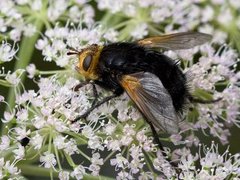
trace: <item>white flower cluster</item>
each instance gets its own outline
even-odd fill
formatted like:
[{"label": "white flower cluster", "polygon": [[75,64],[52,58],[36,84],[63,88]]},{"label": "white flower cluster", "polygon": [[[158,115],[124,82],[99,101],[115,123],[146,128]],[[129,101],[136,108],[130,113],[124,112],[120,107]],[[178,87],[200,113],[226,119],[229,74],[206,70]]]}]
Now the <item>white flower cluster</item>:
[{"label": "white flower cluster", "polygon": [[[74,27],[74,25],[67,25],[66,27],[61,27],[57,26],[53,29],[50,29],[45,32],[46,36],[42,39],[37,40],[36,48],[42,51],[43,57],[44,55],[44,60],[48,61],[52,61],[54,60],[58,66],[63,67],[69,65],[69,61],[70,57],[66,55],[69,47],[70,47],[78,49],[82,48],[85,43],[86,45],[86,42],[93,44],[95,43],[99,43],[100,37],[101,39],[102,33],[100,27],[90,28]],[[67,27],[71,26],[71,28]]]},{"label": "white flower cluster", "polygon": [[[144,134],[150,131],[145,128],[136,129],[135,122],[142,121],[138,119],[140,116],[127,105],[126,96],[121,97],[110,104],[107,104],[93,111],[86,121],[81,120],[71,125],[71,121],[80,114],[83,114],[90,106],[92,100],[89,96],[93,93],[90,85],[81,88],[81,91],[73,91],[73,88],[78,85],[79,81],[70,77],[63,85],[55,78],[41,78],[38,83],[39,89],[37,92],[30,90],[25,92],[17,97],[16,101],[17,105],[13,113],[15,112],[17,126],[11,129],[9,135],[16,141],[21,142],[26,136],[30,139],[26,149],[32,149],[32,151],[39,151],[48,144],[48,146],[53,146],[57,151],[64,152],[66,158],[71,158],[72,155],[83,155],[83,151],[77,147],[80,145],[87,145],[89,149],[93,150],[90,167],[82,166],[80,171],[77,166],[70,176],[81,177],[79,173],[84,174],[87,170],[91,171],[93,175],[98,175],[104,160],[100,157],[100,153],[93,153],[97,150],[101,152],[106,150],[120,153],[122,148],[133,147],[128,150],[132,159],[127,165],[128,169],[134,174],[138,174],[145,165],[145,158],[142,151],[155,153],[156,148],[152,141],[153,140]],[[57,160],[58,154],[54,151],[50,149],[41,155],[39,160],[44,168],[54,168],[60,162]],[[16,159],[24,160],[24,148],[19,144],[18,148],[13,151]],[[129,115],[124,117],[121,124],[116,120],[113,114],[116,108],[119,113],[124,112]],[[9,145],[9,141],[7,137],[2,139],[2,151],[4,152]],[[13,116],[10,118],[6,115],[2,121],[6,123],[11,121]],[[104,117],[109,117],[112,121],[105,122]],[[111,159],[111,165],[118,166]],[[122,129],[122,131],[117,131],[116,127]],[[131,117],[136,120],[132,121]],[[78,133],[80,129],[81,133]],[[60,177],[64,175],[62,173]]]},{"label": "white flower cluster", "polygon": [[[62,17],[66,17],[66,16],[75,22],[81,19],[90,25],[94,23],[93,18],[95,13],[91,5],[84,5],[88,2],[82,1],[70,2],[66,0],[51,1],[37,0],[5,0],[0,2],[0,33],[9,33],[10,40],[16,41],[20,41],[22,34],[25,36],[30,37],[39,32],[37,32],[38,27],[38,23],[43,22],[48,26],[58,20]],[[40,17],[41,13],[43,16]]]},{"label": "white flower cluster", "polygon": [[86,27],[82,27],[84,21],[77,24],[70,23],[72,24],[67,23],[66,27],[61,27],[59,24],[52,29],[47,30],[43,39],[39,39],[36,44],[36,48],[42,51],[43,56],[45,61],[55,61],[57,65],[61,67],[65,67],[72,63],[71,58],[67,55],[67,51],[69,51],[69,48],[73,48],[79,50],[85,47],[90,44],[101,44],[103,40],[102,37],[104,37],[106,41],[116,41],[116,35],[113,30],[104,30],[103,26],[97,25]]},{"label": "white flower cluster", "polygon": [[[190,105],[191,110],[188,114],[188,125],[183,126],[183,135],[188,129],[195,130],[201,129],[206,135],[208,130],[210,130],[210,134],[220,139],[223,145],[228,143],[228,137],[231,135],[228,127],[235,125],[239,127],[240,123],[239,115],[240,101],[239,102],[240,94],[240,90],[239,86],[240,78],[240,74],[236,68],[239,62],[238,55],[236,51],[225,45],[216,50],[211,45],[204,45],[199,48],[195,48],[194,50],[183,50],[175,52],[170,51],[165,53],[174,59],[178,58],[187,63],[184,68],[189,80],[188,84],[193,94],[202,99],[211,98],[209,99],[215,100],[219,99],[219,101],[214,103],[202,104],[200,103],[195,106]],[[194,136],[192,132],[189,136],[185,138],[185,142],[189,145],[193,144],[198,145],[198,138]],[[177,143],[181,144],[182,137],[178,134],[172,136],[172,140]],[[197,108],[198,115],[194,120],[191,115]],[[194,57],[197,53],[201,53],[201,57],[193,62]],[[195,142],[192,140],[195,139]]]},{"label": "white flower cluster", "polygon": [[[99,0],[97,2],[99,10],[107,10],[114,14],[119,13],[129,18],[134,25],[132,27],[130,31],[133,38],[137,39],[144,37],[148,33],[152,34],[167,33],[175,31],[188,31],[193,29],[197,29],[202,32],[208,33],[213,35],[213,42],[221,44],[226,42],[227,38],[229,38],[235,43],[239,40],[240,36],[238,34],[240,27],[240,16],[234,16],[238,11],[240,7],[240,3],[234,0],[228,1],[220,1],[212,0],[207,3],[205,1],[197,0],[194,1],[190,0],[170,0],[172,1],[164,0],[125,0],[121,1]],[[231,25],[233,32],[230,36],[226,30]],[[126,23],[127,28],[129,29],[129,25]]]},{"label": "white flower cluster", "polygon": [[[239,61],[237,52],[225,45],[208,44],[188,50],[174,52],[168,51],[164,53],[173,59],[181,59],[181,67],[189,79],[189,88],[193,96],[201,100],[216,100],[216,103],[189,103],[184,112],[179,134],[174,134],[169,137],[163,133],[159,135],[163,145],[173,143],[174,147],[170,145],[161,152],[154,139],[150,128],[137,109],[129,102],[129,98],[126,93],[108,102],[93,110],[86,119],[81,119],[73,124],[75,118],[85,113],[92,105],[94,101],[92,83],[80,88],[82,77],[73,70],[78,57],[66,55],[71,48],[79,51],[91,44],[100,44],[138,39],[167,32],[198,30],[214,34],[213,43],[224,43],[230,36],[239,37],[234,33],[240,29],[239,18],[232,15],[240,8],[240,4],[232,0],[228,2],[221,0],[202,1],[198,0],[174,0],[170,1],[146,0],[125,0],[121,1],[101,0],[92,3],[87,0],[77,0],[73,1],[61,0],[57,1],[29,0],[0,0],[0,33],[0,39],[6,36],[14,41],[19,41],[22,35],[32,37],[40,29],[37,22],[42,22],[45,27],[41,34],[41,38],[36,39],[35,48],[40,51],[46,64],[50,61],[54,61],[62,70],[42,71],[34,64],[29,64],[26,68],[28,75],[39,87],[35,90],[25,89],[21,80],[22,74],[26,71],[20,68],[14,72],[5,73],[3,68],[0,75],[4,80],[0,80],[0,85],[14,87],[15,100],[15,106],[11,107],[0,94],[0,103],[8,105],[1,118],[3,128],[0,145],[0,178],[20,177],[22,164],[29,168],[38,164],[45,170],[49,170],[50,176],[54,177],[53,172],[58,172],[59,179],[66,180],[70,178],[81,179],[96,176],[105,179],[103,167],[115,169],[113,176],[118,179],[215,179],[240,178],[240,165],[239,154],[231,155],[227,150],[222,156],[218,151],[218,147],[213,143],[210,148],[200,147],[199,153],[192,153],[188,148],[199,145],[201,141],[199,130],[205,135],[210,135],[218,138],[222,144],[228,144],[231,133],[229,128],[234,125],[239,127],[240,91],[240,84]],[[10,61],[16,57],[19,48],[3,41],[0,45],[0,63]],[[97,86],[98,101],[112,93]],[[94,21],[95,11],[94,7],[101,10],[104,15],[98,23]],[[226,26],[233,27],[233,34],[222,31]],[[31,154],[35,155],[30,164],[26,163]],[[28,172],[22,167],[23,174]],[[42,21],[35,21],[39,16]]]},{"label": "white flower cluster", "polygon": [[[204,146],[199,148],[200,150],[198,154],[194,155],[191,154],[189,150],[185,149],[181,151],[176,152],[176,153],[180,158],[181,159],[178,167],[182,170],[179,176],[179,179],[186,179],[184,178],[194,179],[194,178],[202,180],[209,179],[228,179],[232,177],[238,179],[239,177],[240,159],[240,155],[238,154],[231,155],[227,149],[222,155],[218,151],[218,146],[214,143],[212,143],[211,147]],[[196,163],[199,159],[200,163],[200,167],[198,167]]]}]

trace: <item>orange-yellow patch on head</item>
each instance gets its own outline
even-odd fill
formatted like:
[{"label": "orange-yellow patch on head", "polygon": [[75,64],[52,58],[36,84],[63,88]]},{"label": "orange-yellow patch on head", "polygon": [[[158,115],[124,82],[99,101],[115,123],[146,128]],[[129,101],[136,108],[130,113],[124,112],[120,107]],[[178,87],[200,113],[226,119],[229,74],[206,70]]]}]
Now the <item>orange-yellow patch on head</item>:
[{"label": "orange-yellow patch on head", "polygon": [[97,71],[98,68],[99,58],[103,48],[103,46],[99,46],[95,44],[92,45],[82,50],[79,54],[78,60],[79,59],[78,63],[76,67],[77,71],[81,74],[87,79],[95,80],[99,78]]}]

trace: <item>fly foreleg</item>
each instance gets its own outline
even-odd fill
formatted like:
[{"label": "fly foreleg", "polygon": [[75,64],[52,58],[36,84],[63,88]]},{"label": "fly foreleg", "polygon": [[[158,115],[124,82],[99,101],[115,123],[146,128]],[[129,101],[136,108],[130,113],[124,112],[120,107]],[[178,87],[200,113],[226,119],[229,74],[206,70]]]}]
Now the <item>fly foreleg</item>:
[{"label": "fly foreleg", "polygon": [[112,99],[118,96],[117,94],[113,94],[113,95],[106,97],[100,101],[95,103],[94,106],[93,104],[91,108],[90,108],[83,114],[74,119],[72,122],[75,122],[79,120],[80,119],[85,118],[96,108],[107,102]]},{"label": "fly foreleg", "polygon": [[196,103],[205,104],[209,104],[218,102],[222,100],[222,98],[215,99],[211,100],[206,100],[200,99],[190,96],[189,99],[191,103]]}]

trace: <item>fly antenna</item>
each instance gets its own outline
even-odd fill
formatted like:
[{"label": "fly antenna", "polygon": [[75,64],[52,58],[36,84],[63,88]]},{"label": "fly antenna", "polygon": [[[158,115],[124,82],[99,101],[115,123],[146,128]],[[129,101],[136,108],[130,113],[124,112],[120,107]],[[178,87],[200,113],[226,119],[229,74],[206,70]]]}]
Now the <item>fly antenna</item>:
[{"label": "fly antenna", "polygon": [[69,50],[71,51],[67,52],[67,55],[72,55],[81,54],[79,53],[81,52],[76,49],[72,47],[69,47]]}]

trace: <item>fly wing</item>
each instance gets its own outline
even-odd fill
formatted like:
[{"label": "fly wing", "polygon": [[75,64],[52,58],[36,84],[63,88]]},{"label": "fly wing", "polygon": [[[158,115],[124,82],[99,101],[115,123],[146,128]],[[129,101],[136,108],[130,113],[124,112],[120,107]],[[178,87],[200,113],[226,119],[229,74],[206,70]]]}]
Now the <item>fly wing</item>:
[{"label": "fly wing", "polygon": [[179,128],[178,126],[179,120],[173,106],[172,100],[170,95],[163,85],[159,78],[153,74],[148,72],[140,72],[132,74],[128,75],[124,75],[119,82],[126,91],[130,97],[135,103],[142,113],[147,119],[149,121],[156,127],[170,134],[177,133]]},{"label": "fly wing", "polygon": [[197,32],[181,32],[183,33],[178,33],[165,35],[154,37],[152,37],[140,40],[137,43],[140,45],[153,48],[153,47],[157,48],[161,48],[169,50],[189,49],[194,47],[205,43],[211,40],[212,36],[211,35]]}]

